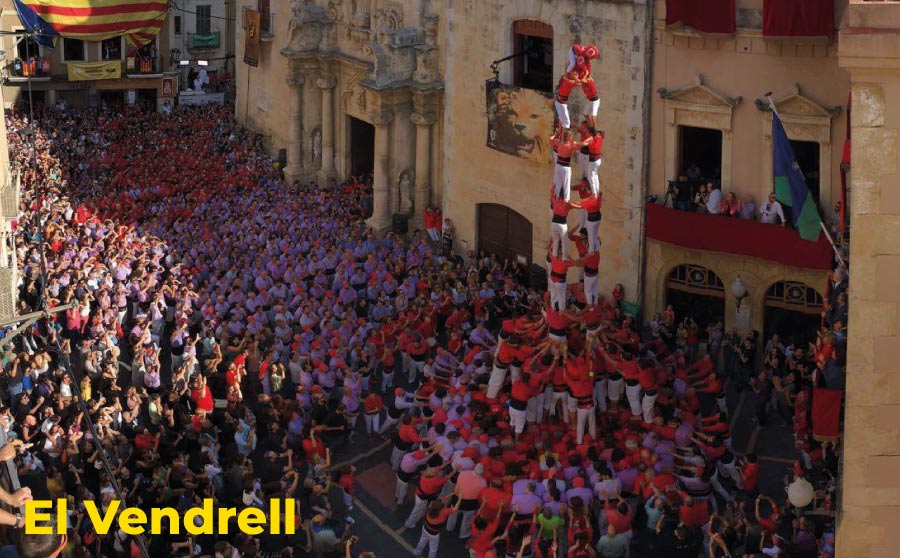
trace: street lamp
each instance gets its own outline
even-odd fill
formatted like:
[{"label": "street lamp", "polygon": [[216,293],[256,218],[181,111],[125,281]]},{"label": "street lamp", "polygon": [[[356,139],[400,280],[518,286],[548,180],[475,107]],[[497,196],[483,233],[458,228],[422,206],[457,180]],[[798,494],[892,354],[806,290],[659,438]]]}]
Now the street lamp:
[{"label": "street lamp", "polygon": [[741,303],[743,299],[748,295],[748,291],[742,280],[740,276],[738,275],[732,284],[731,289],[732,289],[732,293],[735,299],[736,308],[740,308]]}]

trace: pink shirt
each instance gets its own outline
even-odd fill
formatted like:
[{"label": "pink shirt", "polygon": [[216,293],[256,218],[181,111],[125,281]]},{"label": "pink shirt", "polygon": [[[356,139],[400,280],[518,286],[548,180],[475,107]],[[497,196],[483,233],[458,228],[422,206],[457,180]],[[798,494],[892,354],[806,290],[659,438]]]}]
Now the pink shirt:
[{"label": "pink shirt", "polygon": [[481,476],[472,471],[463,471],[459,473],[456,485],[460,499],[465,500],[475,500],[479,498],[481,490],[487,486],[486,480]]}]

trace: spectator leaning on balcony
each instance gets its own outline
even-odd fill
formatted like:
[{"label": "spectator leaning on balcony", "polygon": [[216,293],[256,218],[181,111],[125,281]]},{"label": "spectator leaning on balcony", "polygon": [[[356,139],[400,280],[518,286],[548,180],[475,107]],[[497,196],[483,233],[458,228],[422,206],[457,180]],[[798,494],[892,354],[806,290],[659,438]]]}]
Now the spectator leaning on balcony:
[{"label": "spectator leaning on balcony", "polygon": [[706,207],[709,214],[719,214],[721,211],[721,207],[723,199],[721,191],[719,186],[713,183],[708,183],[708,197]]},{"label": "spectator leaning on balcony", "polygon": [[743,200],[741,204],[739,214],[738,213],[739,218],[747,220],[752,220],[755,218],[756,208],[755,204],[753,201],[752,197],[748,195]]},{"label": "spectator leaning on balcony", "polygon": [[729,217],[737,217],[740,211],[740,203],[734,192],[728,192],[722,202],[720,208],[719,214]]},{"label": "spectator leaning on balcony", "polygon": [[760,217],[760,221],[764,223],[785,225],[785,218],[781,204],[776,200],[776,196],[774,192],[769,194],[767,202],[762,204],[759,209]]}]

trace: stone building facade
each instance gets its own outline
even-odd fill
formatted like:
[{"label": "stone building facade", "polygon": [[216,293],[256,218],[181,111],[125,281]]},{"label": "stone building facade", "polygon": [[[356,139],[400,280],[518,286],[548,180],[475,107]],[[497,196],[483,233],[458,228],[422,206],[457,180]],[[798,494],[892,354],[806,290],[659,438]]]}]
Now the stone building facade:
[{"label": "stone building facade", "polygon": [[[543,263],[549,237],[548,197],[553,168],[548,158],[541,163],[499,152],[486,146],[485,83],[492,75],[491,62],[515,53],[514,25],[523,21],[551,28],[552,54],[547,61],[552,68],[553,86],[564,69],[570,45],[577,41],[597,43],[601,54],[593,69],[602,100],[597,127],[607,131],[605,166],[600,173],[607,205],[601,230],[605,267],[601,289],[607,291],[621,282],[632,299],[639,295],[644,164],[644,123],[648,60],[647,9],[643,2],[566,0],[428,2],[380,0],[293,2],[273,0],[273,37],[263,37],[258,67],[237,63],[237,115],[240,121],[262,133],[273,152],[286,148],[287,176],[324,181],[353,174],[356,151],[368,147],[353,140],[360,122],[373,126],[374,213],[370,223],[377,228],[388,227],[395,212],[410,215],[414,227],[420,225],[423,208],[430,203],[440,205],[456,227],[458,246],[473,249],[489,246],[480,223],[492,222],[491,214],[481,211],[487,206],[509,210],[530,239],[517,252],[521,261]],[[499,78],[504,84],[513,82],[513,63],[499,64]],[[537,119],[542,133],[549,135],[554,124],[551,117]],[[239,27],[236,35],[240,59],[245,30]]]},{"label": "stone building facade", "polygon": [[[365,170],[374,170],[374,212],[370,223],[379,230],[389,226],[394,213],[404,213],[420,221],[425,205],[439,202],[442,171],[443,119],[443,59],[441,55],[443,2],[344,0],[309,2],[272,0],[271,33],[262,37],[259,65],[254,68],[238,61],[236,75],[238,120],[264,134],[267,145],[274,151],[285,149],[287,178],[319,181],[320,185]],[[238,21],[237,42],[240,59],[246,31]],[[255,9],[259,5],[245,2],[244,8]]]},{"label": "stone building facade", "polygon": [[[451,3],[453,9],[446,14],[450,24],[447,38],[445,163],[444,168],[444,213],[455,222],[459,238],[473,248],[479,247],[479,215],[484,205],[493,204],[508,207],[532,224],[530,260],[543,266],[550,236],[549,192],[553,174],[553,164],[514,157],[485,147],[485,118],[481,109],[485,100],[485,81],[491,77],[490,63],[513,52],[513,33],[517,21],[536,21],[552,27],[552,64],[553,86],[566,67],[568,49],[574,42],[596,43],[600,54],[592,68],[601,102],[596,127],[605,131],[604,158],[599,174],[603,196],[603,217],[600,228],[601,248],[600,293],[609,293],[618,282],[624,285],[627,299],[634,301],[639,295],[641,269],[645,156],[645,101],[649,66],[647,6],[641,2],[626,2],[521,0],[516,2],[469,0]],[[513,83],[514,66],[510,63],[499,67],[501,83]],[[575,117],[580,93],[574,93],[571,111]]]},{"label": "stone building facade", "polygon": [[900,2],[867,2],[852,0],[846,24],[840,31],[839,64],[850,74],[852,93],[852,175],[851,206],[853,217],[852,251],[847,383],[843,456],[843,494],[840,510],[837,541],[837,557],[886,558],[898,555],[893,535],[900,520],[900,484],[897,472],[900,467],[900,281],[900,176],[898,135],[900,126]]},{"label": "stone building facade", "polygon": [[[750,196],[758,209],[773,189],[772,115],[764,96],[770,91],[789,138],[796,141],[795,148],[808,182],[817,193],[820,214],[828,223],[841,191],[840,165],[846,129],[846,109],[851,76],[837,61],[841,37],[764,37],[762,31],[763,0],[736,0],[736,33],[727,36],[703,35],[689,28],[666,28],[666,1],[655,0],[653,12],[653,58],[649,136],[650,149],[647,193],[672,206],[672,199],[666,199],[669,182],[676,180],[697,157],[708,161],[708,167],[717,169],[723,195],[732,191],[741,199]],[[680,288],[673,272],[684,265],[707,269],[720,279],[725,291],[694,284],[696,295],[725,298],[719,318],[726,327],[774,333],[770,308],[789,309],[815,320],[827,287],[828,270],[806,268],[748,256],[738,247],[731,253],[692,249],[651,238],[647,240],[643,304],[644,316],[648,319],[671,303],[671,287]],[[739,276],[747,289],[746,306],[731,304],[731,287]],[[847,18],[848,1],[835,1],[835,27]],[[802,296],[786,300],[781,294],[783,284]],[[713,148],[714,154],[697,151],[700,142]],[[702,214],[690,226],[705,227]]]}]

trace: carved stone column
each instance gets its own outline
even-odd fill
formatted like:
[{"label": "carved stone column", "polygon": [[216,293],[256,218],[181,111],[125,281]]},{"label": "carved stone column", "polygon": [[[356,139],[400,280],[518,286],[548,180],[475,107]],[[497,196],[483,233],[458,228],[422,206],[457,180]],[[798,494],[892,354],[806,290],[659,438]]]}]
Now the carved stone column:
[{"label": "carved stone column", "polygon": [[415,189],[412,221],[415,227],[422,228],[423,224],[423,210],[429,205],[431,196],[431,171],[430,167],[431,159],[431,152],[430,147],[432,125],[435,121],[435,115],[431,113],[416,113],[411,114],[410,120],[416,125],[415,177]]},{"label": "carved stone column", "polygon": [[300,178],[302,167],[302,103],[304,78],[300,74],[293,73],[288,76],[287,82],[290,87],[289,94],[289,112],[287,158],[284,172],[286,180],[290,183]]},{"label": "carved stone column", "polygon": [[336,84],[336,80],[334,76],[324,76],[316,81],[316,85],[322,90],[322,124],[321,131],[322,135],[321,152],[321,168],[319,172],[319,180],[322,186],[327,186],[336,175],[334,165],[334,136],[333,113],[333,90]]},{"label": "carved stone column", "polygon": [[391,222],[390,193],[390,157],[389,126],[394,116],[390,110],[369,114],[369,121],[375,126],[374,153],[373,202],[373,213],[367,224],[377,232],[381,232],[390,226]]}]

